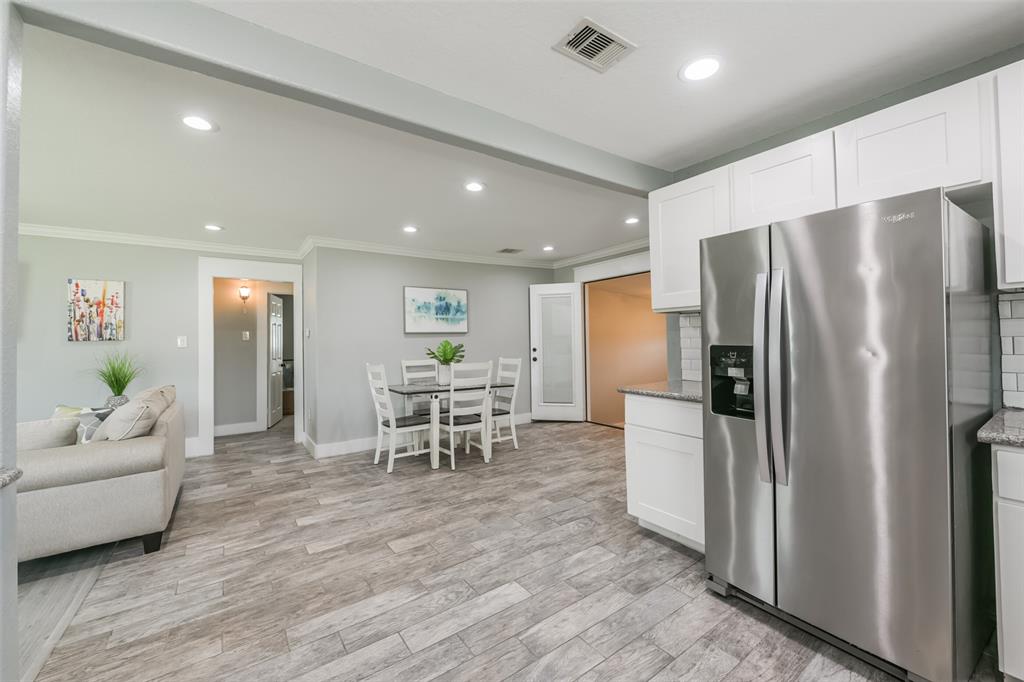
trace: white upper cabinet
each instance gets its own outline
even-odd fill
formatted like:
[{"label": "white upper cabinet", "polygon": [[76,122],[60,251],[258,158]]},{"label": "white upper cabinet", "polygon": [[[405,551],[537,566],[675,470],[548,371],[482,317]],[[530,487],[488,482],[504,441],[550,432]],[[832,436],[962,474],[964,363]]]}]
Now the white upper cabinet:
[{"label": "white upper cabinet", "polygon": [[837,187],[838,206],[845,206],[939,186],[950,187],[987,181],[985,140],[989,127],[982,114],[989,109],[983,101],[991,86],[988,79],[976,78],[891,107],[835,128]]},{"label": "white upper cabinet", "polygon": [[1024,61],[1003,68],[996,72],[997,127],[999,144],[998,177],[993,197],[994,201],[999,288],[1024,287]]},{"label": "white upper cabinet", "polygon": [[829,130],[736,162],[732,165],[733,229],[737,230],[769,224],[774,221],[796,218],[831,209],[836,208],[835,173],[835,161],[833,133]]},{"label": "white upper cabinet", "polygon": [[649,196],[649,214],[651,261],[652,307],[660,311],[680,310],[699,308],[700,302],[699,241],[703,238],[728,232],[731,226],[730,211],[730,173],[728,167],[723,167],[651,192]]}]

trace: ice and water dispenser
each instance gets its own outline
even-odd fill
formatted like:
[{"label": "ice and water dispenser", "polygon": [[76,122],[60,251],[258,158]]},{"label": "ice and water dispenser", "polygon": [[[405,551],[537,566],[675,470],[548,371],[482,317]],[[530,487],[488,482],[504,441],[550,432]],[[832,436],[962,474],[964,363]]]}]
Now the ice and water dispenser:
[{"label": "ice and water dispenser", "polygon": [[718,346],[712,345],[709,350],[710,362],[711,411],[716,414],[754,419],[753,376],[753,348],[749,346]]}]

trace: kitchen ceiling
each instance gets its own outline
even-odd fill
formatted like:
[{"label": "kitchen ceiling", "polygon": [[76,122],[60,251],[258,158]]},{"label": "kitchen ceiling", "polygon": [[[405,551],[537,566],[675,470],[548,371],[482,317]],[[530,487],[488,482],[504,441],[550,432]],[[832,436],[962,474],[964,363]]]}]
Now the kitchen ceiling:
[{"label": "kitchen ceiling", "polygon": [[[653,2],[341,2],[204,0],[203,4],[277,32],[619,156],[668,170],[677,170],[1020,44],[1024,35],[1024,4],[1019,0],[921,1]],[[554,51],[551,46],[585,16],[618,33],[639,47],[603,75]],[[721,71],[701,82],[680,82],[676,72],[692,59],[710,54],[721,58]]]},{"label": "kitchen ceiling", "polygon": [[[374,243],[394,248],[448,252],[520,262],[546,263],[646,238],[646,200],[527,167],[292,100],[162,64],[38,28],[25,27],[21,197],[21,223],[208,242],[213,250],[228,245],[296,251],[308,236]],[[220,130],[200,133],[181,123],[187,113],[208,117]],[[484,183],[484,191],[470,192],[464,187],[471,179]],[[505,247],[523,249],[519,255],[501,257],[495,252]],[[637,225],[623,224],[630,215],[642,218]],[[224,228],[219,233],[203,229],[208,223]],[[409,224],[419,228],[413,235],[402,230]]]}]

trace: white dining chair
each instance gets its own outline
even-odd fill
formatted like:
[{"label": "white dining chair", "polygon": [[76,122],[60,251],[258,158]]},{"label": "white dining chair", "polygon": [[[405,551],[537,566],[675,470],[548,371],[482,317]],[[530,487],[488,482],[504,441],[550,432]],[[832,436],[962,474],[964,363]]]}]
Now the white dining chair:
[{"label": "white dining chair", "polygon": [[[498,357],[496,383],[513,383],[512,388],[494,389],[491,404],[493,442],[500,443],[511,439],[514,448],[518,450],[518,445],[515,420],[515,409],[522,364],[522,358],[508,358]],[[511,435],[502,437],[500,427],[507,423]]]},{"label": "white dining chair", "polygon": [[[402,383],[407,384],[420,382],[437,384],[439,379],[438,361],[428,358],[412,360],[401,360]],[[430,403],[429,396],[405,396],[406,415],[430,415]]]},{"label": "white dining chair", "polygon": [[[491,457],[490,428],[490,390],[493,361],[479,363],[460,363],[452,365],[451,384],[449,388],[449,405],[447,413],[441,418],[440,429],[448,434],[448,449],[443,448],[438,443],[438,450],[450,457],[451,468],[455,470],[455,457],[460,435],[465,435],[465,450],[468,455],[473,445],[482,451],[485,462],[489,462]],[[471,437],[473,432],[480,432],[480,442],[473,442]]]},{"label": "white dining chair", "polygon": [[[397,416],[394,409],[384,367],[380,364],[366,364],[367,375],[377,420],[377,440],[374,463],[378,465],[382,451],[384,435],[388,435],[388,457],[387,472],[392,474],[395,458],[429,453],[430,447],[421,447],[420,434],[425,431],[427,435],[425,440],[429,443],[430,421],[429,415],[415,415]],[[412,440],[408,443],[403,443],[407,451],[396,454],[398,437],[408,435]]]}]

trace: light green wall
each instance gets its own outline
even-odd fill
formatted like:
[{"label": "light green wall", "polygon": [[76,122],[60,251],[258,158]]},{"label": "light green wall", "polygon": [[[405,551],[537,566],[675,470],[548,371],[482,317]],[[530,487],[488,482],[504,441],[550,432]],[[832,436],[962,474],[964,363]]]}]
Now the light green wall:
[{"label": "light green wall", "polygon": [[[31,236],[19,236],[18,413],[19,422],[49,417],[57,403],[88,406],[100,406],[109,393],[92,374],[97,360],[110,351],[126,352],[138,358],[146,371],[129,387],[128,394],[153,385],[174,384],[186,414],[186,436],[192,437],[198,434],[197,393],[198,370],[197,341],[198,259],[203,256],[218,257],[222,254],[164,248]],[[126,339],[122,342],[73,343],[66,341],[66,279],[71,278],[121,280],[126,281]],[[180,349],[176,347],[177,336],[188,336],[188,348]]]},{"label": "light green wall", "polygon": [[[424,357],[425,348],[447,338],[466,345],[466,362],[496,360],[500,356],[524,358],[518,401],[518,412],[530,410],[528,285],[552,282],[552,270],[451,262],[318,248],[304,263],[315,262],[315,285],[304,289],[308,298],[316,299],[316,328],[306,346],[316,348],[316,378],[307,384],[307,394],[315,390],[311,436],[317,444],[336,443],[375,436],[376,427],[365,374],[366,362],[384,363],[390,383],[401,381],[400,360]],[[446,335],[404,334],[402,287],[406,285],[468,289],[469,295],[469,334]],[[306,282],[312,274],[307,269]]]},{"label": "light green wall", "polygon": [[[57,403],[84,406],[100,406],[110,392],[92,375],[97,361],[110,351],[126,352],[136,357],[146,370],[128,389],[129,394],[152,385],[174,384],[185,409],[187,436],[197,435],[197,338],[197,252],[61,239],[23,236],[19,238],[19,271],[20,279],[18,339],[18,421],[48,418]],[[125,280],[125,342],[67,342],[66,337],[66,280],[70,278]],[[177,349],[175,337],[182,335],[189,337],[189,348]]]},{"label": "light green wall", "polygon": [[[260,299],[259,292],[255,290],[255,283],[250,284],[254,291],[252,296],[244,307],[238,295],[238,287],[242,284],[241,280],[214,278],[214,369],[215,425],[249,423],[257,421],[258,404],[256,399],[258,354],[257,349],[257,309]],[[242,331],[248,331],[251,337],[248,341],[242,341]]]}]

